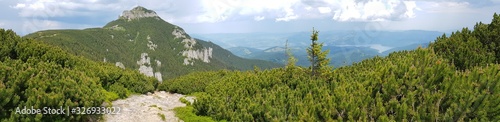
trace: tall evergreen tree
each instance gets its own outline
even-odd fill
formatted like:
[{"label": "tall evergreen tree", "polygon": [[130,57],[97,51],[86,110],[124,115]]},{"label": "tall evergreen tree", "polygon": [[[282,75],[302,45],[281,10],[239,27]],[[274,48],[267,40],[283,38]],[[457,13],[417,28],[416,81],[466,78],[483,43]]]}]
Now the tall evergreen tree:
[{"label": "tall evergreen tree", "polygon": [[313,28],[312,34],[311,37],[311,47],[307,49],[308,56],[309,60],[311,63],[311,76],[317,76],[323,74],[329,70],[332,69],[328,67],[330,60],[327,56],[329,52],[329,50],[323,51],[322,50],[323,43],[319,43],[318,40],[318,35],[319,31],[317,31]]}]

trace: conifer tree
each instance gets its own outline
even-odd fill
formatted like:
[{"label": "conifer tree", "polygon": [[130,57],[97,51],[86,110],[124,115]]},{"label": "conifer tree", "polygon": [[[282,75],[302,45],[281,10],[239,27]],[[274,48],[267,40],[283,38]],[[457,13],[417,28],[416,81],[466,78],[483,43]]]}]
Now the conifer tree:
[{"label": "conifer tree", "polygon": [[318,33],[320,33],[313,28],[312,34],[311,37],[311,47],[307,49],[308,56],[309,60],[311,63],[311,76],[317,76],[323,74],[328,71],[330,70],[329,66],[330,59],[327,58],[327,54],[329,53],[329,50],[323,51],[322,50],[323,43],[319,43],[318,40]]},{"label": "conifer tree", "polygon": [[297,60],[293,55],[290,48],[289,48],[288,44],[288,40],[286,40],[285,47],[286,54],[288,57],[287,65],[286,66],[287,68],[291,68],[295,66],[295,64],[297,61]]}]

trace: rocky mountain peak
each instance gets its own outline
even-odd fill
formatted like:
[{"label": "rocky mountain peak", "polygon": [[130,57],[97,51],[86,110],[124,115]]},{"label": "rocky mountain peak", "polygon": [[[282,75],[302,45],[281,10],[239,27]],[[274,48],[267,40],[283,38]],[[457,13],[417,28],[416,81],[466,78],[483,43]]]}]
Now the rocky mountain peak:
[{"label": "rocky mountain peak", "polygon": [[125,10],[120,17],[121,19],[125,19],[129,21],[136,19],[151,17],[158,17],[158,16],[156,12],[145,8],[141,6],[137,6],[131,10]]}]

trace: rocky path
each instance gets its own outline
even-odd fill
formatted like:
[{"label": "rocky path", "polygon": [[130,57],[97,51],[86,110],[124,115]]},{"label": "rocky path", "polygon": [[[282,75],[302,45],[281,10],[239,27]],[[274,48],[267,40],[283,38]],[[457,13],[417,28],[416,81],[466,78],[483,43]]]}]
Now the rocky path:
[{"label": "rocky path", "polygon": [[132,95],[126,99],[122,99],[112,102],[113,107],[120,107],[121,109],[120,114],[112,115],[105,115],[103,120],[110,122],[158,122],[162,121],[171,122],[176,122],[183,121],[175,116],[173,109],[176,107],[181,107],[186,105],[178,100],[185,95],[180,94],[172,94],[164,91],[160,91],[152,94],[142,95]]}]

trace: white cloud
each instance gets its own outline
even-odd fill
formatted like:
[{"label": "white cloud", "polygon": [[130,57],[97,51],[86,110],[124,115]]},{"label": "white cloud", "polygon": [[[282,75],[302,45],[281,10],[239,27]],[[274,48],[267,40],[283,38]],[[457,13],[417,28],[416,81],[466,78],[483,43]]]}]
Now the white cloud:
[{"label": "white cloud", "polygon": [[256,21],[260,21],[265,19],[265,17],[263,16],[255,16],[254,19]]},{"label": "white cloud", "polygon": [[26,4],[19,3],[17,4],[16,5],[16,6],[12,7],[17,9],[19,8],[23,8],[26,7]]},{"label": "white cloud", "polygon": [[303,8],[308,11],[312,10],[312,7],[310,6],[306,6],[308,7]]},{"label": "white cloud", "polygon": [[[462,2],[444,1],[424,1],[419,3],[422,5],[424,11],[432,13],[455,13],[470,12],[474,12],[469,7],[471,4],[468,2]],[[445,8],[447,9],[442,9]]]},{"label": "white cloud", "polygon": [[300,18],[306,19],[313,18],[332,18],[337,21],[364,21],[387,20],[394,20],[416,17],[415,11],[417,7],[414,1],[400,0],[386,0],[382,1],[378,0],[339,0],[335,1],[331,0],[223,0],[209,1],[201,0],[179,1],[169,0],[165,1],[159,0],[155,0],[136,2],[132,2],[125,0],[112,1],[104,0],[62,0],[58,1],[52,0],[22,0],[14,4],[9,7],[20,10],[19,15],[22,17],[63,17],[80,15],[91,16],[99,12],[104,12],[118,14],[137,5],[145,6],[145,7],[156,11],[160,16],[166,20],[185,23],[211,23],[229,21],[238,21],[238,19],[252,19],[256,20],[255,16],[264,16],[268,19],[274,19],[277,21],[289,21],[296,20]]},{"label": "white cloud", "polygon": [[282,21],[288,21],[293,20],[298,18],[299,16],[294,13],[293,9],[289,8],[287,8],[283,11],[285,11],[286,15],[283,17],[276,18],[276,20],[277,22]]},{"label": "white cloud", "polygon": [[35,0],[37,1],[29,0],[20,0],[18,3],[10,7],[15,9],[20,10],[19,15],[22,17],[56,17],[73,16],[73,15],[87,12],[92,11],[101,11],[99,12],[114,10],[118,10],[122,11],[131,7],[132,3],[128,3],[122,0],[123,1],[108,2],[110,1],[101,1],[93,0],[89,1],[73,0]]},{"label": "white cloud", "polygon": [[210,23],[224,21],[234,12],[236,8],[235,6],[238,6],[238,3],[234,1],[228,0],[222,0],[220,1],[202,1],[203,8],[205,12],[204,14],[198,16],[197,19],[201,22],[212,22]]},{"label": "white cloud", "polygon": [[43,16],[41,17],[54,16],[59,16],[63,15],[63,13],[56,4],[60,4],[58,2],[48,1],[40,1],[42,0],[38,1],[32,2],[31,1],[24,3],[19,3],[12,7],[12,8],[21,10],[22,11],[18,14],[22,17],[35,17]]},{"label": "white cloud", "polygon": [[62,25],[61,22],[56,21],[44,20],[30,19],[32,20],[24,20],[23,23],[22,32],[25,33],[29,33],[34,32],[40,30],[56,29],[60,29],[64,26],[60,26]]},{"label": "white cloud", "polygon": [[392,0],[382,1],[362,0],[357,2],[349,0],[341,0],[339,4],[338,3],[339,7],[335,9],[333,19],[339,21],[376,21],[393,20],[397,20],[416,17],[414,12],[417,8],[416,4],[412,1]]},{"label": "white cloud", "polygon": [[264,14],[272,18],[276,18],[277,21],[287,21],[295,19],[299,16],[294,13],[294,6],[301,2],[298,0],[271,0],[273,1],[265,0],[220,0],[218,1],[201,1],[201,5],[203,10],[202,14],[197,16],[198,22],[220,22],[225,21],[235,16],[254,16]]},{"label": "white cloud", "polygon": [[[10,21],[4,21],[3,26],[13,26],[13,24],[19,24],[18,29],[23,27],[24,20],[35,19],[39,22],[36,28],[41,29],[46,29],[62,27],[68,28],[86,25],[102,25],[109,20],[116,19],[123,10],[127,10],[139,5],[147,8],[156,11],[160,17],[167,21],[181,26],[188,25],[194,28],[204,24],[221,25],[228,23],[227,25],[244,25],[242,24],[234,24],[244,21],[250,22],[254,21],[271,20],[267,21],[259,22],[260,24],[268,22],[283,22],[301,20],[308,20],[352,21],[360,21],[364,22],[379,21],[407,21],[411,18],[416,18],[412,20],[429,17],[429,15],[437,16],[450,14],[454,16],[464,16],[460,13],[471,13],[475,12],[480,13],[484,8],[479,7],[484,6],[491,7],[488,9],[495,9],[498,5],[499,0],[487,0],[487,2],[467,0],[218,0],[214,1],[198,0],[177,1],[175,0],[154,0],[129,2],[129,0],[27,0],[9,1],[3,0],[2,5],[9,6],[3,8],[8,11],[4,17]],[[93,18],[110,17],[103,19],[101,23],[87,23],[79,18]],[[47,19],[47,23],[42,21]]]},{"label": "white cloud", "polygon": [[240,14],[244,15],[251,14],[257,14],[267,12],[278,11],[282,11],[287,8],[290,8],[295,5],[300,4],[300,1],[298,0],[239,0],[240,2],[239,6],[237,7],[241,8],[241,10]]},{"label": "white cloud", "polygon": [[332,11],[330,7],[318,7],[318,11],[323,14],[328,14],[332,12],[330,11]]},{"label": "white cloud", "polygon": [[407,18],[412,18],[416,17],[415,13],[414,13],[413,9],[417,10],[421,10],[422,9],[418,8],[415,2],[416,1],[403,1],[405,5],[407,10],[411,10],[410,9],[413,11],[409,11],[405,12],[404,16],[409,17]]}]

